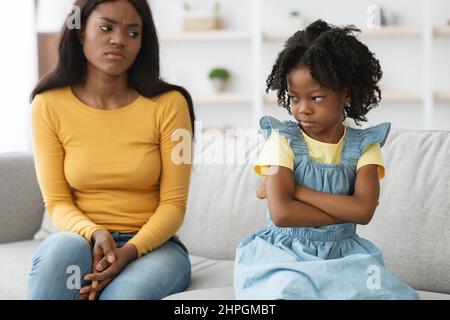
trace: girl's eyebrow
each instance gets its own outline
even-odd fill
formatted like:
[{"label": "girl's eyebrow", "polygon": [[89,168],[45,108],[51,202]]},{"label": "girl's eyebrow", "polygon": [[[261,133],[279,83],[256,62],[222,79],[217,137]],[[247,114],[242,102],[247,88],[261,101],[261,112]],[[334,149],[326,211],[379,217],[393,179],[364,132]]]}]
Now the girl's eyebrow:
[{"label": "girl's eyebrow", "polygon": [[[117,25],[118,23],[118,22],[112,19],[105,17],[101,17],[97,19],[102,20],[109,22],[109,23]],[[128,27],[141,27],[139,23],[131,23],[126,26]]]},{"label": "girl's eyebrow", "polygon": [[[322,89],[321,87],[317,87],[307,92],[307,94],[310,94],[314,92],[321,91]],[[293,90],[288,88],[288,92],[292,92],[294,94],[298,95],[298,93]]]}]

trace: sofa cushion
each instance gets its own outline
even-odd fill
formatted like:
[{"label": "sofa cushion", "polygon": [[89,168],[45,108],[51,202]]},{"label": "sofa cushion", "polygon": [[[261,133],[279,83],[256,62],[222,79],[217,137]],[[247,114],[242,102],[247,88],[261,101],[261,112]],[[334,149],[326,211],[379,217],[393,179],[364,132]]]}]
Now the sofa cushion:
[{"label": "sofa cushion", "polygon": [[215,260],[191,255],[189,257],[191,261],[192,269],[191,283],[186,290],[188,291],[228,286],[233,286],[233,275],[234,265],[233,261],[227,260]]},{"label": "sofa cushion", "polygon": [[[202,289],[190,291],[181,292],[164,298],[164,300],[235,300],[234,291],[232,285],[227,287],[223,287],[210,289]],[[421,300],[450,300],[450,295],[441,293],[430,292],[426,291],[418,291],[419,296]]]},{"label": "sofa cushion", "polygon": [[[34,241],[30,240],[5,244],[0,244],[0,268],[1,272],[0,281],[0,300],[18,299],[19,300],[26,299],[26,295],[28,275],[31,269],[32,259],[41,241]],[[228,286],[233,286],[233,261],[228,261],[214,260],[202,257],[190,255],[192,270],[192,277],[190,285],[187,290],[194,290]]]},{"label": "sofa cushion", "polygon": [[40,243],[40,241],[28,240],[30,241],[23,241],[4,244],[0,244],[0,268],[1,272],[0,279],[0,300],[11,300],[9,299],[19,300],[26,299],[26,295],[28,275],[31,269],[32,259],[36,250]]},{"label": "sofa cushion", "polygon": [[194,163],[191,178],[185,220],[179,232],[180,237],[192,254],[217,259],[234,259],[235,249],[242,240],[252,233],[264,227],[265,223],[264,209],[266,201],[256,198],[256,188],[263,179],[254,173],[251,165],[256,158],[258,149],[263,145],[264,139],[258,136],[258,140],[249,140],[244,144],[235,143],[235,139],[218,140],[200,147],[196,147],[196,157],[202,149],[204,158],[211,157],[211,154],[221,154],[229,155],[235,153],[243,155],[244,159],[240,164],[218,164],[198,163]]},{"label": "sofa cushion", "polygon": [[42,196],[37,182],[32,154],[27,152],[13,152],[9,153],[0,153],[0,180],[1,184],[0,191],[0,243],[5,243],[24,240],[31,239],[39,228],[42,220],[42,215],[44,211],[44,205]]},{"label": "sofa cushion", "polygon": [[374,217],[370,224],[358,228],[360,235],[374,242],[382,249],[385,261],[389,269],[401,279],[416,289],[435,292],[450,293],[450,167],[448,163],[450,156],[450,132],[440,131],[427,131],[405,130],[392,130],[385,146],[382,150],[386,169],[386,178],[381,181],[381,194],[379,204]]}]

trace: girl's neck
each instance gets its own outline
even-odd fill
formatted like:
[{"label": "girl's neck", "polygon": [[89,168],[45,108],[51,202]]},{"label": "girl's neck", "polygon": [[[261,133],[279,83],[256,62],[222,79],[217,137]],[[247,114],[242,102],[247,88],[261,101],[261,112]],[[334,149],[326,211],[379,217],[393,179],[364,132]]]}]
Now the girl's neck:
[{"label": "girl's neck", "polygon": [[325,129],[321,131],[314,132],[310,130],[301,127],[300,123],[299,126],[304,133],[311,138],[317,141],[330,144],[335,144],[339,143],[345,132],[345,126],[341,123],[339,123],[329,128]]}]

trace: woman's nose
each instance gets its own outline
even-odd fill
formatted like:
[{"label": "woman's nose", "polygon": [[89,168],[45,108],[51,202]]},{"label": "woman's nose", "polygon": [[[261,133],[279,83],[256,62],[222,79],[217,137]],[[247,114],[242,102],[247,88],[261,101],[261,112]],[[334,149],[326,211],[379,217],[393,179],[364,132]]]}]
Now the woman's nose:
[{"label": "woman's nose", "polygon": [[114,32],[110,40],[110,42],[112,45],[121,46],[125,46],[126,44],[126,40],[122,32]]}]

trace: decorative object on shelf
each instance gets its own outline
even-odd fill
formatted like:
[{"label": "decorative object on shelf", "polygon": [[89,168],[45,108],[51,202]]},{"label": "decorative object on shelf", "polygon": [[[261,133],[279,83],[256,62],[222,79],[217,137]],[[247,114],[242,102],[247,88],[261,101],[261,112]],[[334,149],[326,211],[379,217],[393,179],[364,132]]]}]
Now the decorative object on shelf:
[{"label": "decorative object on shelf", "polygon": [[213,68],[209,73],[209,79],[210,79],[213,86],[214,90],[216,93],[220,93],[224,92],[225,88],[230,76],[230,72],[226,69],[225,68],[217,67],[218,68]]},{"label": "decorative object on shelf", "polygon": [[369,29],[379,29],[383,26],[391,25],[395,25],[397,22],[397,18],[395,14],[392,10],[380,7],[379,5],[370,5],[365,12],[369,15],[366,24]]},{"label": "decorative object on shelf", "polygon": [[305,29],[306,26],[304,17],[303,16],[298,10],[291,10],[289,13],[289,29],[294,30],[301,30]]},{"label": "decorative object on shelf", "polygon": [[368,29],[380,29],[382,25],[383,16],[383,12],[381,7],[377,5],[371,5],[367,8],[366,13],[369,15],[366,24]]},{"label": "decorative object on shelf", "polygon": [[186,31],[198,31],[220,29],[222,24],[219,17],[220,5],[218,1],[214,1],[213,7],[208,9],[194,9],[192,5],[187,2],[189,1],[183,1],[183,29]]}]

